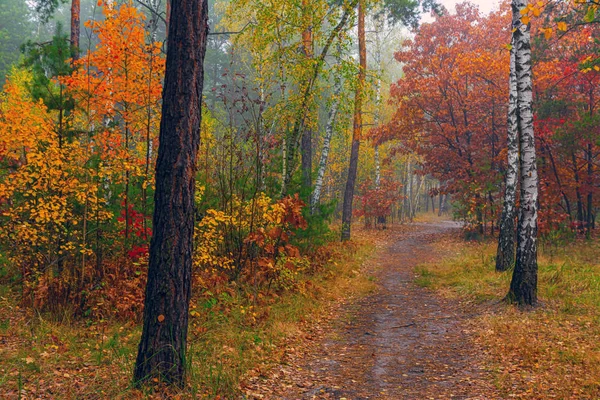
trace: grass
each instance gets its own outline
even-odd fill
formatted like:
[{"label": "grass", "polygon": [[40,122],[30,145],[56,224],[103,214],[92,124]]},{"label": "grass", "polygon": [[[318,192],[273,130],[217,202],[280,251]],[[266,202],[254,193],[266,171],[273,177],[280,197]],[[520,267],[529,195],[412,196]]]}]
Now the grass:
[{"label": "grass", "polygon": [[600,242],[579,240],[557,245],[546,241],[541,244],[539,254],[539,273],[538,294],[542,305],[528,312],[500,302],[507,293],[512,272],[498,273],[494,271],[495,242],[464,242],[458,239],[446,238],[436,244],[451,256],[439,263],[419,266],[417,284],[437,290],[447,296],[456,298],[470,307],[474,305],[481,311],[472,323],[490,359],[490,367],[494,372],[496,384],[503,396],[533,399],[547,399],[552,398],[569,399],[600,398]]},{"label": "grass", "polygon": [[[170,394],[181,398],[234,398],[240,395],[240,382],[246,377],[263,373],[283,357],[287,345],[299,345],[304,331],[309,328],[310,322],[326,316],[330,304],[344,298],[364,295],[375,288],[374,282],[359,272],[362,263],[375,248],[367,240],[359,241],[337,248],[327,265],[315,273],[301,275],[295,278],[294,289],[281,291],[277,294],[260,292],[248,297],[249,288],[233,284],[225,285],[212,291],[196,292],[192,299],[188,340],[189,385],[185,390]],[[0,287],[0,398],[23,398],[96,399],[163,398],[162,394],[152,392],[151,388],[135,391],[131,386],[131,377],[141,330],[137,324],[112,321],[73,321],[66,315],[61,318],[51,318],[20,308],[15,301],[18,297],[17,289],[5,284]]]}]

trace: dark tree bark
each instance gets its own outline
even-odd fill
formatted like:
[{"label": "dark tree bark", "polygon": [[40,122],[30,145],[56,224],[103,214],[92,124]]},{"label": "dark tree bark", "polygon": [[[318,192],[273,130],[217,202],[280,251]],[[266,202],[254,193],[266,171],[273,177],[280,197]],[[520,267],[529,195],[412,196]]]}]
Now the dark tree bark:
[{"label": "dark tree bark", "polygon": [[[518,104],[518,122],[520,138],[520,177],[521,181],[519,217],[517,235],[517,249],[515,266],[507,299],[520,305],[533,306],[537,304],[537,218],[538,184],[533,117],[533,108],[530,33],[530,26],[522,23],[519,17],[514,27],[514,39],[517,80]],[[527,0],[512,0],[512,7],[513,15],[518,15],[527,6]]]},{"label": "dark tree bark", "polygon": [[312,187],[312,130],[309,128],[305,128],[302,137],[301,149],[302,157],[301,163],[302,175],[302,183],[303,187],[307,189],[309,194]]},{"label": "dark tree bark", "polygon": [[71,5],[71,15],[70,38],[72,61],[72,66],[75,61],[79,59],[80,35],[80,0],[72,0]]},{"label": "dark tree bark", "polygon": [[[304,130],[302,135],[301,148],[302,158],[301,162],[302,176],[302,184],[309,194],[312,187],[312,130],[310,127],[304,126]],[[303,50],[307,59],[312,59],[312,26],[308,25],[304,30],[302,34]],[[302,6],[305,20],[309,21],[311,20],[310,15],[311,9],[309,0],[302,0]]]},{"label": "dark tree bark", "polygon": [[344,199],[342,213],[342,228],[341,241],[349,240],[351,236],[351,223],[353,206],[353,201],[359,154],[360,143],[362,131],[362,104],[367,65],[366,54],[365,25],[365,0],[359,0],[358,5],[358,31],[359,53],[360,64],[359,68],[358,81],[355,94],[355,103],[353,123],[353,134],[350,161],[346,186],[344,194]]},{"label": "dark tree bark", "polygon": [[186,373],[186,349],[189,302],[191,291],[191,275],[194,220],[194,201],[196,160],[200,139],[201,102],[203,83],[203,65],[208,31],[207,0],[172,0],[165,77],[156,174],[155,208],[153,218],[153,234],[150,246],[150,255],[142,334],[134,374],[136,384],[155,378],[168,383],[183,386]]},{"label": "dark tree bark", "polygon": [[594,218],[593,195],[593,191],[588,188],[592,187],[594,173],[593,154],[592,147],[591,143],[588,143],[587,148],[586,154],[587,162],[587,177],[588,181],[587,183],[588,187],[587,202],[586,228],[588,235],[591,235],[591,231],[594,227]]}]

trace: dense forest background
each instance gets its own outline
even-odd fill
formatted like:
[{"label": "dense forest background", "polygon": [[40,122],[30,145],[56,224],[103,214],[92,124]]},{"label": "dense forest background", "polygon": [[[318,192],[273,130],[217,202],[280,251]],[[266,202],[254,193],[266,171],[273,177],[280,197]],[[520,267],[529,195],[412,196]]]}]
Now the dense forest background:
[{"label": "dense forest background", "polygon": [[[349,240],[351,224],[378,231],[412,222],[419,214],[442,215],[462,222],[467,239],[484,239],[498,235],[509,185],[511,114],[521,121],[527,110],[511,100],[509,77],[514,70],[515,26],[531,28],[532,81],[525,86],[533,93],[531,140],[519,142],[518,153],[535,152],[529,174],[521,173],[521,191],[513,208],[530,201],[533,226],[525,239],[550,241],[589,240],[595,236],[598,192],[600,41],[596,5],[583,2],[521,2],[516,14],[507,1],[488,15],[466,1],[450,12],[433,1],[217,0],[209,4],[200,133],[196,175],[193,266],[194,302],[210,308],[221,301],[222,292],[245,299],[237,316],[242,324],[254,325],[267,318],[268,306],[285,293],[310,293],[311,279],[335,258],[338,239]],[[78,321],[141,321],[154,207],[155,183],[170,7],[166,0],[72,0],[1,0],[0,11],[0,282],[27,312]],[[539,199],[526,196],[524,182],[539,173]],[[431,22],[419,24],[422,13],[432,13]]]}]

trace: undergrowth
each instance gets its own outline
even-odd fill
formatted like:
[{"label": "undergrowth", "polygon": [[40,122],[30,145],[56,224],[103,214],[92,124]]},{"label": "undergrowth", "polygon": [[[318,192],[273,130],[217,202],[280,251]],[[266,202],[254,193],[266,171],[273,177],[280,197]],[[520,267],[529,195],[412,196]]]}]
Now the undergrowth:
[{"label": "undergrowth", "polygon": [[495,241],[467,243],[457,239],[446,238],[436,243],[440,248],[444,248],[451,256],[438,263],[419,266],[417,284],[443,292],[447,296],[457,298],[471,307],[476,303],[481,311],[472,323],[478,333],[478,340],[483,344],[490,356],[490,367],[494,372],[497,386],[504,396],[533,399],[560,398],[600,398],[600,253],[600,241],[578,240],[558,244],[551,242],[542,242],[539,251],[539,276],[538,291],[540,306],[528,312],[501,302],[508,290],[512,272],[498,273],[494,271]]},{"label": "undergrowth", "polygon": [[[283,357],[286,345],[298,339],[304,326],[324,313],[329,303],[338,299],[362,295],[372,290],[375,285],[368,278],[357,272],[361,264],[375,248],[366,241],[357,241],[340,246],[338,242],[330,245],[327,259],[317,268],[308,268],[293,278],[293,285],[275,290],[253,288],[250,284],[223,283],[208,290],[197,288],[191,302],[188,341],[189,385],[184,390],[170,394],[179,398],[234,398],[239,395],[239,383],[249,373],[260,374]],[[62,399],[97,398],[162,398],[163,394],[153,393],[150,389],[134,390],[131,386],[131,379],[140,333],[139,325],[132,323],[118,323],[113,320],[85,321],[72,319],[67,312],[60,316],[35,313],[17,304],[18,288],[5,283],[0,286],[0,398],[58,398]]]}]

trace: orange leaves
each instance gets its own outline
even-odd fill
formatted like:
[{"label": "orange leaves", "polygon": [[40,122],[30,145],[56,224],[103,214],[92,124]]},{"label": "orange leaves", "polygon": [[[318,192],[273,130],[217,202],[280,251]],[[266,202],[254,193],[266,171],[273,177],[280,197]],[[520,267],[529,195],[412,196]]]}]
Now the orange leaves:
[{"label": "orange leaves", "polygon": [[[455,202],[469,207],[469,199],[477,191],[481,193],[499,185],[500,175],[494,166],[502,164],[501,152],[504,142],[496,140],[506,133],[505,117],[506,113],[509,52],[503,50],[510,41],[510,13],[500,12],[483,17],[469,7],[457,8],[457,14],[440,17],[434,23],[423,25],[413,40],[404,50],[396,54],[396,59],[403,62],[404,77],[393,86],[391,93],[397,107],[393,120],[387,125],[388,137],[400,140],[402,150],[407,153],[416,153],[420,158],[420,174],[432,176],[443,183],[445,192],[452,192]],[[369,215],[385,204],[385,197],[375,191],[366,190],[362,213]],[[497,204],[496,200],[481,196],[480,207],[485,203]],[[467,217],[468,208],[458,210]]]},{"label": "orange leaves", "polygon": [[160,45],[156,43],[147,44],[147,33],[144,26],[144,17],[134,6],[124,4],[119,7],[104,7],[103,11],[105,18],[99,21],[91,21],[86,24],[98,37],[100,41],[95,50],[77,61],[79,69],[65,81],[76,100],[80,103],[86,105],[82,119],[87,123],[103,124],[107,118],[114,120],[122,120],[121,130],[126,123],[133,136],[143,135],[149,107],[154,118],[152,129],[157,132],[158,124],[158,109],[162,88],[161,81],[164,70],[164,60],[160,54]]},{"label": "orange leaves", "polygon": [[[32,78],[27,71],[16,71],[0,96],[0,171],[0,239],[3,248],[9,249],[8,257],[22,267],[26,284],[38,290],[38,296],[58,297],[58,293],[80,293],[93,269],[87,266],[102,249],[102,241],[119,230],[112,225],[92,243],[91,232],[103,231],[101,226],[112,220],[114,210],[133,185],[141,187],[136,192],[152,190],[151,171],[157,141],[164,62],[160,54],[160,46],[147,40],[143,14],[129,3],[119,6],[108,6],[103,9],[104,19],[85,23],[100,40],[96,46],[76,62],[77,69],[70,76],[60,76],[60,83],[77,105],[68,114],[46,109],[42,102],[34,101],[29,94]],[[48,285],[41,285],[45,273]],[[109,253],[122,253],[114,247]],[[106,265],[97,265],[105,272]],[[40,299],[39,304],[48,304]]]}]

